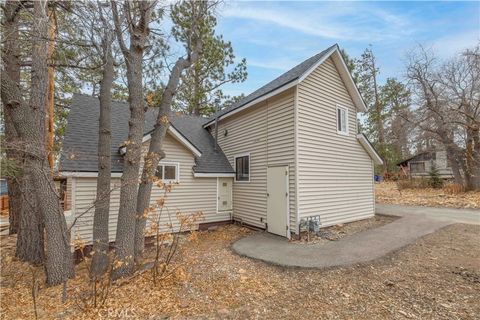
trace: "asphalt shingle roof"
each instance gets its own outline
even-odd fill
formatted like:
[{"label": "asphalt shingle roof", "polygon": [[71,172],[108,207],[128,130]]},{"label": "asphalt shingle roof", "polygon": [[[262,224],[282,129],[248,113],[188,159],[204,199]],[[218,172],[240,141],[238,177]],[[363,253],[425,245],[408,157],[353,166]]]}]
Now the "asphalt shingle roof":
[{"label": "asphalt shingle roof", "polygon": [[[201,151],[202,156],[196,159],[196,164],[193,168],[195,172],[208,173],[230,173],[234,172],[227,158],[220,149],[214,151],[214,140],[210,133],[201,126],[220,116],[224,115],[249,103],[299,78],[327,54],[330,50],[338,45],[336,44],[311,57],[232,105],[220,111],[208,119],[200,117],[188,116],[174,117],[170,119],[172,125],[192,144]],[[98,171],[97,156],[99,105],[99,99],[89,96],[76,94],[73,98],[70,112],[68,118],[68,123],[64,139],[60,167],[60,171],[79,171],[94,172]],[[112,172],[122,172],[123,158],[119,152],[119,148],[127,138],[128,130],[129,109],[126,103],[112,101]],[[153,128],[156,117],[156,110],[148,109],[145,119],[145,133],[149,133]]]},{"label": "asphalt shingle roof", "polygon": [[[72,104],[68,118],[68,122],[64,138],[60,166],[60,171],[77,172],[98,172],[98,134],[99,102],[98,98],[85,95],[75,94],[72,100]],[[195,172],[208,173],[234,173],[233,169],[220,148],[214,151],[214,140],[210,133],[202,127],[203,118],[191,116],[172,116],[170,120],[172,126],[202,153],[201,157],[196,158],[196,164],[193,168]],[[130,114],[127,103],[112,101],[111,121],[112,125],[112,146],[111,150],[112,172],[122,172],[123,158],[118,149],[128,137],[128,122]],[[145,133],[152,131],[155,123],[157,110],[149,109],[145,117]]]},{"label": "asphalt shingle roof", "polygon": [[307,71],[312,67],[327,54],[330,50],[338,45],[336,44],[313,56],[294,67],[278,77],[242,99],[228,107],[223,109],[215,114],[211,117],[204,120],[204,124],[210,122],[216,118],[226,114],[249,103],[258,98],[268,94],[281,87],[289,83],[298,79]]}]

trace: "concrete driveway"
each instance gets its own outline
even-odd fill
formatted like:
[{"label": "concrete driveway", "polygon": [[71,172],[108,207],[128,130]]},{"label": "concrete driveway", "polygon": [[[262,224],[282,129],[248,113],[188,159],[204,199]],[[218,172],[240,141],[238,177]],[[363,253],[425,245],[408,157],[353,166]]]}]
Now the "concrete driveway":
[{"label": "concrete driveway", "polygon": [[260,260],[277,265],[292,267],[319,268],[326,268],[338,266],[346,266],[361,263],[365,263],[382,257],[415,242],[417,239],[453,223],[461,223],[480,224],[480,210],[447,209],[439,208],[415,207],[377,205],[377,213],[394,215],[402,217],[393,222],[377,228],[368,230],[325,244],[307,244],[293,243],[284,238],[264,232],[257,232],[234,243],[232,247],[237,254]]}]

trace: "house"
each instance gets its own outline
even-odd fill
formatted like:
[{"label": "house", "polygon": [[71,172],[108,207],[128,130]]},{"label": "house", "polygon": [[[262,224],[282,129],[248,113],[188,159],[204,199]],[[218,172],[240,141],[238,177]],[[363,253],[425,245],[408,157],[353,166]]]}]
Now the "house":
[{"label": "house", "polygon": [[[381,164],[382,160],[368,141],[357,129],[357,112],[365,111],[365,105],[342,58],[338,45],[334,45],[298,65],[236,103],[221,111],[209,119],[189,116],[172,116],[165,142],[166,157],[159,164],[158,173],[164,180],[178,182],[167,201],[167,205],[184,212],[202,211],[205,224],[235,220],[286,237],[297,234],[303,221],[316,218],[322,227],[373,217],[375,211],[373,178],[374,164]],[[83,215],[72,231],[83,239],[91,241],[93,212],[85,213],[95,199],[97,170],[97,152],[99,104],[98,99],[75,94],[68,120],[61,163],[61,174],[67,178],[67,191],[73,216]],[[122,170],[122,143],[127,137],[129,111],[127,104],[114,102],[112,108],[112,187],[118,185]],[[119,191],[117,187],[111,194],[110,238],[114,240],[119,201]],[[144,149],[148,147],[149,140],[155,117],[155,111],[149,110],[146,115]],[[152,202],[162,194],[155,186],[152,192]],[[215,136],[219,144],[215,149]]]},{"label": "house", "polygon": [[445,179],[449,179],[453,178],[452,170],[447,159],[447,155],[445,150],[436,149],[436,150],[424,151],[402,161],[397,164],[400,168],[402,174],[414,178],[420,178],[429,176],[432,166],[436,167],[440,176]]}]

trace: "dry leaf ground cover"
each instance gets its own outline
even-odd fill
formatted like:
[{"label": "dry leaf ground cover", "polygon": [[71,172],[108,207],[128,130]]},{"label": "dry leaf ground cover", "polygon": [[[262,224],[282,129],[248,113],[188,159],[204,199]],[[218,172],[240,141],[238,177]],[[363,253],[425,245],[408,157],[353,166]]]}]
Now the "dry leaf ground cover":
[{"label": "dry leaf ground cover", "polygon": [[[372,264],[325,270],[309,270],[277,267],[235,255],[230,248],[232,242],[253,231],[231,225],[214,231],[202,232],[182,243],[181,254],[175,264],[185,266],[157,287],[153,287],[148,277],[138,277],[113,288],[107,305],[101,309],[82,314],[72,301],[77,291],[81,291],[85,282],[81,278],[83,270],[77,270],[77,278],[70,282],[68,292],[70,299],[65,305],[60,302],[61,288],[40,288],[38,301],[39,317],[43,319],[111,319],[121,318],[138,319],[208,319],[212,318],[223,319],[403,319],[477,319],[480,312],[480,226],[452,225],[420,240],[416,244]],[[1,319],[24,319],[33,317],[31,295],[31,277],[24,264],[8,258],[11,254],[11,247],[2,249],[1,292]]]},{"label": "dry leaf ground cover", "polygon": [[464,192],[456,195],[448,194],[442,189],[424,188],[406,189],[399,191],[395,182],[383,182],[375,184],[375,197],[377,203],[386,204],[411,205],[420,206],[442,207],[461,208],[480,208],[480,191],[474,191]]}]

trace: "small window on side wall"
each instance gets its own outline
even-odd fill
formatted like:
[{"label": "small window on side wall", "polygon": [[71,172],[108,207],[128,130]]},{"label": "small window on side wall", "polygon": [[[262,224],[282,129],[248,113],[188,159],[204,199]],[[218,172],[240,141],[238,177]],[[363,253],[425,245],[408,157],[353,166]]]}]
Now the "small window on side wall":
[{"label": "small window on side wall", "polygon": [[345,135],[348,135],[348,109],[344,107],[337,106],[337,133]]},{"label": "small window on side wall", "polygon": [[243,155],[239,156],[235,156],[235,181],[248,182],[250,181],[250,155]]},{"label": "small window on side wall", "polygon": [[156,175],[159,179],[165,182],[177,182],[179,181],[178,172],[178,164],[172,163],[162,163],[158,165]]}]

